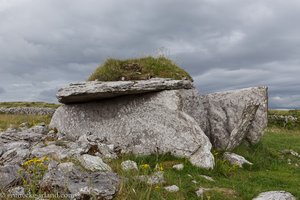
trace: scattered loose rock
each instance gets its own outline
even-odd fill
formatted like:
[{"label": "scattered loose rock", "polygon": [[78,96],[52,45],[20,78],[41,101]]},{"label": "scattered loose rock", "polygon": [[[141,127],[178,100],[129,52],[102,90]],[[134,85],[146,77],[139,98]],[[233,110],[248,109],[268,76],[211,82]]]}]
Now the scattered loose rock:
[{"label": "scattered loose rock", "polygon": [[164,174],[164,172],[160,171],[156,172],[152,175],[153,176],[148,177],[147,182],[147,184],[152,185],[156,184],[165,183]]},{"label": "scattered loose rock", "polygon": [[138,170],[138,167],[136,162],[129,160],[125,160],[127,161],[123,161],[121,164],[122,170],[126,171],[131,170]]},{"label": "scattered loose rock", "polygon": [[168,186],[164,187],[165,190],[169,192],[178,192],[179,191],[179,187],[175,185],[171,185],[173,186]]},{"label": "scattered loose rock", "polygon": [[300,154],[297,152],[291,149],[286,149],[281,152],[285,154],[290,154],[298,158],[300,158]]},{"label": "scattered loose rock", "polygon": [[196,193],[197,197],[199,197],[203,198],[203,195],[205,191],[205,188],[200,187],[195,193]]},{"label": "scattered loose rock", "polygon": [[204,175],[200,175],[201,177],[209,181],[213,181],[211,182],[215,181],[212,177]]},{"label": "scattered loose rock", "polygon": [[214,191],[222,193],[227,196],[234,197],[236,197],[237,194],[236,191],[233,190],[229,188],[221,188],[217,187],[211,188],[205,188],[201,187],[196,191],[196,195],[199,197],[203,198],[204,193],[208,191]]},{"label": "scattered loose rock", "polygon": [[267,191],[269,192],[264,192],[258,195],[259,196],[253,199],[254,200],[296,200],[296,199],[291,193],[284,191]]},{"label": "scattered loose rock", "polygon": [[183,170],[184,166],[183,164],[176,164],[175,166],[174,164],[172,168],[180,171],[181,170]]},{"label": "scattered loose rock", "polygon": [[82,149],[84,149],[85,152],[90,152],[88,151],[93,150],[96,156],[96,152],[100,157],[104,158],[109,159],[115,159],[118,157],[115,151],[115,146],[112,144],[106,144],[106,139],[104,138],[102,138],[96,135],[91,133],[92,132],[86,132],[88,133],[81,135],[77,141],[77,142]]},{"label": "scattered loose rock", "polygon": [[103,161],[100,157],[96,156],[93,156],[88,154],[81,155],[78,159],[83,167],[86,169],[94,172],[95,171],[112,171],[112,168],[111,170],[110,166],[103,162]]},{"label": "scattered loose rock", "polygon": [[252,165],[254,164],[250,162],[243,157],[234,153],[225,152],[223,156],[225,160],[227,160],[233,165],[238,165],[241,169],[243,165],[243,164],[247,164]]}]

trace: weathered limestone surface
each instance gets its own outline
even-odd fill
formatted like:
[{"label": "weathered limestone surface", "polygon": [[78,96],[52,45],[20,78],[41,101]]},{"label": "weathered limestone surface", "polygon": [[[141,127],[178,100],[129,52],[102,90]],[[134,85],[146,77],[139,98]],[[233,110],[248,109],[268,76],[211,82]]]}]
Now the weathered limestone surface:
[{"label": "weathered limestone surface", "polygon": [[44,176],[40,184],[40,186],[43,190],[51,192],[55,194],[69,194],[74,197],[69,199],[103,199],[108,200],[112,199],[117,192],[118,191],[119,179],[118,175],[112,172],[99,172],[101,171],[93,172],[88,172],[84,171],[77,167],[70,165],[66,170],[62,170],[58,163],[53,162],[49,164],[49,170]]},{"label": "weathered limestone surface", "polygon": [[0,183],[0,190],[7,189],[12,186],[13,186],[19,182],[21,178],[18,173],[19,166],[15,165],[7,165],[3,166],[0,166],[0,178],[1,176]]},{"label": "weathered limestone surface", "polygon": [[252,200],[296,200],[296,199],[291,193],[284,191],[267,191],[269,192],[264,192],[260,194],[258,194],[260,195]]},{"label": "weathered limestone surface", "polygon": [[241,169],[243,166],[243,164],[253,165],[253,163],[252,163],[247,160],[242,156],[235,154],[236,153],[225,152],[223,156],[224,159],[228,161],[233,165],[236,165],[240,167]]},{"label": "weathered limestone surface", "polygon": [[[207,119],[207,122],[202,122],[201,127],[210,139],[214,147],[225,150],[231,150],[246,140],[248,142],[252,144],[257,143],[263,134],[263,131],[267,124],[268,95],[266,87],[252,87],[254,88],[249,88],[224,92],[215,93],[202,96],[202,100],[207,114],[207,118],[199,118],[203,120]],[[207,126],[203,126],[202,124],[207,124]]]},{"label": "weathered limestone surface", "polygon": [[[0,190],[15,194],[24,193],[21,187],[14,187],[22,184],[23,178],[19,172],[20,169],[24,168],[23,164],[27,161],[35,157],[40,158],[46,156],[49,158],[50,162],[47,173],[43,177],[41,183],[36,187],[41,187],[44,191],[70,195],[78,199],[112,199],[118,190],[119,180],[118,175],[112,172],[110,166],[102,161],[100,156],[107,157],[113,157],[110,155],[117,155],[113,148],[109,151],[107,150],[111,145],[103,143],[96,137],[87,134],[83,134],[78,141],[74,141],[64,140],[64,137],[58,139],[57,135],[61,135],[50,130],[45,126],[36,126],[31,128],[23,127],[20,129],[14,129],[10,128],[5,131],[0,133]],[[80,167],[71,162],[58,163],[57,161],[61,162],[64,160],[76,160],[76,163],[80,162],[82,166]],[[48,141],[49,137],[57,139],[54,141]]]},{"label": "weathered limestone surface", "polygon": [[29,129],[19,130],[12,129],[8,129],[6,132],[0,133],[0,165],[11,165],[18,164],[23,162],[29,157],[30,153],[29,149],[31,145],[32,145],[40,141],[43,137],[46,131],[45,132],[45,127],[41,126],[36,126]]},{"label": "weathered limestone surface", "polygon": [[164,90],[185,89],[189,89],[193,88],[191,81],[187,80],[177,80],[158,78],[154,78],[149,80],[129,81],[117,81],[105,82],[95,81],[83,82],[72,84],[59,90],[57,96],[59,102],[67,104],[70,103],[88,102],[102,99],[115,97],[125,95],[159,91]]},{"label": "weathered limestone surface", "polygon": [[59,132],[65,133],[68,138],[75,140],[82,135],[89,132],[96,136],[120,149],[122,153],[127,153],[131,152],[135,154],[165,153],[169,152],[177,156],[188,157],[194,165],[207,168],[212,168],[214,164],[214,159],[211,153],[211,144],[206,136],[201,129],[198,122],[194,118],[201,118],[201,102],[193,100],[199,98],[198,92],[192,89],[189,90],[168,90],[155,93],[149,93],[141,95],[129,95],[118,98],[106,99],[96,102],[80,104],[73,104],[61,106],[55,113],[49,127],[57,128]]}]

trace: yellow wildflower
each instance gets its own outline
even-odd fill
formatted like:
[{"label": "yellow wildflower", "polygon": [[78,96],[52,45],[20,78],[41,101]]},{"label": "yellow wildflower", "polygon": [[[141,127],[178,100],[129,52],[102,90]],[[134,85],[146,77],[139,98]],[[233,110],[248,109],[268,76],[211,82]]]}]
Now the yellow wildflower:
[{"label": "yellow wildflower", "polygon": [[150,165],[148,164],[144,164],[140,166],[144,169],[149,169],[150,167]]},{"label": "yellow wildflower", "polygon": [[44,161],[49,161],[49,158],[46,156],[45,156],[41,159]]},{"label": "yellow wildflower", "polygon": [[22,165],[25,167],[30,166],[28,165],[32,165],[30,164],[34,161],[33,160],[29,160],[27,161]]},{"label": "yellow wildflower", "polygon": [[34,158],[33,161],[33,163],[41,163],[42,161],[42,160],[38,158]]},{"label": "yellow wildflower", "polygon": [[41,163],[38,163],[37,166],[41,168],[45,168],[45,165]]},{"label": "yellow wildflower", "polygon": [[163,164],[156,164],[155,169],[158,171],[163,171],[164,169],[162,165]]}]

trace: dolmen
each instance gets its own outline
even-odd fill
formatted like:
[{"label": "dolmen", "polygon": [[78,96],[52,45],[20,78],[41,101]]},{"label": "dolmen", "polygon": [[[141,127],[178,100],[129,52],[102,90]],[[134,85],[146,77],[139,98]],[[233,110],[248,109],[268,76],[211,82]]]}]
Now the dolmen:
[{"label": "dolmen", "polygon": [[50,128],[55,128],[69,139],[75,141],[84,134],[94,135],[98,138],[100,143],[111,145],[120,153],[131,153],[139,155],[145,155],[159,153],[170,153],[176,156],[188,158],[193,165],[204,168],[214,168],[214,158],[211,152],[212,147],[222,150],[231,150],[242,143],[256,144],[262,136],[267,123],[268,96],[267,87],[256,87],[216,93],[205,95],[200,95],[190,80],[176,80],[161,78],[153,78],[148,80],[128,81],[113,81],[109,82],[91,81],[72,84],[59,90],[57,96],[58,100],[65,105],[58,108],[51,119]]}]

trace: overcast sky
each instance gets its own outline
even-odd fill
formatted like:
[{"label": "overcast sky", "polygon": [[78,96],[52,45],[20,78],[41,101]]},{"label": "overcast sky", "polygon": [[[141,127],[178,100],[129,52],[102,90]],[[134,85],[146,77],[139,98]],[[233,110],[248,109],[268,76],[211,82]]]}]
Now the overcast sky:
[{"label": "overcast sky", "polygon": [[153,0],[149,1],[133,0],[0,0],[0,101],[41,101],[56,102],[55,94],[58,88],[72,82],[85,80],[94,69],[108,57],[125,58],[163,54],[168,56],[192,75],[199,90],[203,93],[263,85],[269,86],[270,96],[270,106],[280,108],[300,108],[300,0],[294,0],[175,0]]}]

